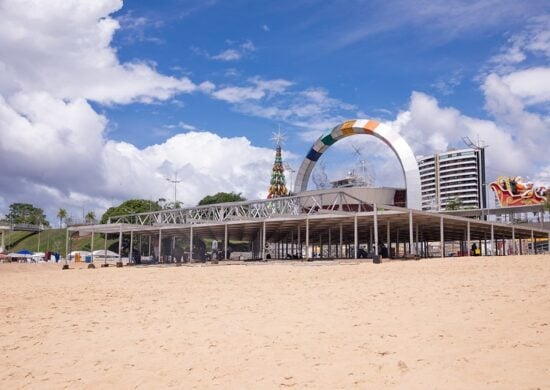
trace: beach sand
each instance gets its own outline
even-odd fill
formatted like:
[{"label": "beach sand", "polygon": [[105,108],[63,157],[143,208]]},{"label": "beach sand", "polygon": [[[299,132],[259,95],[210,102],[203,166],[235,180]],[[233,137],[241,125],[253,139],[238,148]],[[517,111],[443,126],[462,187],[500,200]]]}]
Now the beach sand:
[{"label": "beach sand", "polygon": [[550,255],[538,256],[440,259],[382,263],[277,263],[238,265],[85,269],[60,270],[60,264],[0,264],[0,389],[33,388],[253,388],[422,388],[456,388],[541,389],[550,387]]}]

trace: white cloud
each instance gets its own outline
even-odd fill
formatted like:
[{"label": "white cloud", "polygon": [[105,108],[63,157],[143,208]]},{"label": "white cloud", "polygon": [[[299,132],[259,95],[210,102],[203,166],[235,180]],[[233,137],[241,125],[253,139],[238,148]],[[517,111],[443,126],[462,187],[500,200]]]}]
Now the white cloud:
[{"label": "white cloud", "polygon": [[237,61],[247,56],[256,51],[256,48],[252,41],[248,40],[243,42],[239,44],[233,41],[227,40],[226,43],[233,47],[226,49],[215,55],[210,55],[207,50],[195,47],[192,47],[193,52],[199,55],[206,57],[210,59],[228,62],[233,61]]},{"label": "white cloud", "polygon": [[261,27],[262,30],[268,32],[270,31],[270,29],[268,25],[264,24]]},{"label": "white cloud", "polygon": [[248,80],[250,85],[245,87],[237,86],[226,86],[212,92],[212,96],[217,99],[232,103],[241,103],[250,100],[259,100],[265,97],[273,96],[278,94],[282,94],[289,87],[294,83],[290,81],[282,79],[265,80],[257,77]]},{"label": "white cloud", "polygon": [[89,2],[60,0],[44,2],[18,1],[4,1],[0,13],[0,92],[4,95],[9,95],[18,91],[46,91],[59,99],[70,99],[83,98],[106,104],[142,101],[165,100],[180,92],[192,92],[197,87],[187,78],[177,78],[165,76],[158,73],[151,64],[136,62],[120,63],[110,43],[120,24],[108,15],[120,9],[122,3],[117,0],[109,0]]},{"label": "white cloud", "polygon": [[[188,79],[168,77],[157,72],[152,64],[141,62],[121,63],[110,43],[119,23],[108,16],[122,7],[121,1],[109,0],[88,2],[63,0],[46,2],[4,1],[0,6],[0,164],[0,209],[6,210],[10,202],[30,202],[45,209],[52,218],[59,207],[65,207],[78,216],[82,210],[95,210],[98,215],[107,207],[129,198],[172,198],[173,188],[164,178],[178,171],[185,182],[180,185],[178,199],[192,206],[204,195],[219,191],[235,191],[254,198],[265,195],[273,154],[273,150],[253,147],[245,138],[222,138],[210,132],[197,132],[194,126],[181,122],[179,126],[190,132],[173,136],[161,144],[139,149],[127,143],[107,139],[108,119],[94,110],[89,101],[107,104],[123,104],[136,101],[149,102],[169,99],[178,93],[198,90],[209,94],[217,87],[207,80],[198,86]],[[279,82],[256,79],[252,83],[265,94],[285,88]]]}]

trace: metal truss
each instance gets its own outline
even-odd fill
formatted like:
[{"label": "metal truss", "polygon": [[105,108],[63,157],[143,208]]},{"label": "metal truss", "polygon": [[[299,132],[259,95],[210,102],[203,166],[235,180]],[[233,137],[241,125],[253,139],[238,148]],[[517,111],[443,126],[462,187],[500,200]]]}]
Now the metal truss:
[{"label": "metal truss", "polygon": [[344,214],[372,210],[372,205],[343,191],[336,191],[319,194],[306,194],[270,199],[227,203],[176,209],[167,209],[159,211],[116,216],[110,218],[109,223],[122,223],[142,225],[187,225],[207,223],[253,220],[262,220],[271,218],[331,213]]}]

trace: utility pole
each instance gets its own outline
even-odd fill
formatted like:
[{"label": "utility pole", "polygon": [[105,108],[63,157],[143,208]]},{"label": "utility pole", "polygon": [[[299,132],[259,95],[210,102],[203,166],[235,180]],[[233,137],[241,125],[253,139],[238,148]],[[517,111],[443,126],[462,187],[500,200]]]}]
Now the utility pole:
[{"label": "utility pole", "polygon": [[174,184],[174,208],[176,208],[177,200],[177,184],[183,181],[183,179],[178,180],[178,176],[177,171],[174,175],[174,179],[173,179],[166,177],[165,179],[170,182]]}]

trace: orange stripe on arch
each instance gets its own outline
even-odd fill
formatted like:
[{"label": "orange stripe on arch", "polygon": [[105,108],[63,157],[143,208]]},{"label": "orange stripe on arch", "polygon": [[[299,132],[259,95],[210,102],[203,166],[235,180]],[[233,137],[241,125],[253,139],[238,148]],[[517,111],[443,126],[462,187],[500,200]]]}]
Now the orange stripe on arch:
[{"label": "orange stripe on arch", "polygon": [[369,131],[372,132],[377,128],[379,124],[378,122],[373,120],[370,120],[365,124],[364,129]]},{"label": "orange stripe on arch", "polygon": [[353,134],[354,134],[353,130],[353,126],[355,122],[356,121],[347,121],[343,123],[340,129],[343,135],[346,136]]}]

